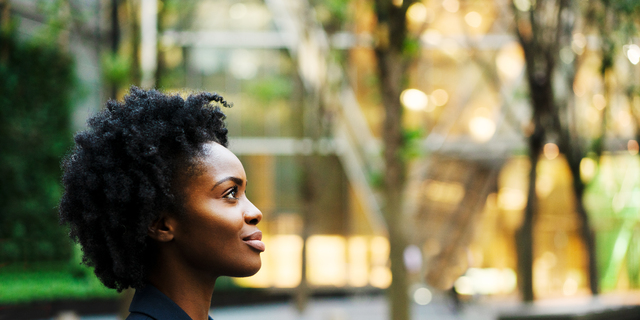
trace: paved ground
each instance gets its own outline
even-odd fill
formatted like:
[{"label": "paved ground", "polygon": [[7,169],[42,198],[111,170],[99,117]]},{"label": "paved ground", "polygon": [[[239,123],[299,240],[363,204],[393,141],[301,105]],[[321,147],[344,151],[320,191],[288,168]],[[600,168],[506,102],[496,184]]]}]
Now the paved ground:
[{"label": "paved ground", "polygon": [[[416,304],[412,305],[413,320],[496,320],[500,314],[577,314],[606,309],[614,305],[640,305],[640,292],[634,295],[590,297],[554,300],[540,301],[530,305],[523,305],[514,299],[506,300],[471,301],[464,304],[461,311],[457,312],[453,304],[447,296],[436,295],[428,305],[422,306]],[[249,319],[274,320],[388,320],[388,308],[387,303],[383,296],[354,296],[356,297],[312,299],[303,313],[298,313],[292,303],[275,303],[236,307],[213,308],[210,313],[215,320],[240,320]],[[69,317],[59,317],[54,320],[117,320],[115,315],[78,317],[70,314]]]},{"label": "paved ground", "polygon": [[[241,320],[250,319],[273,320],[388,320],[388,306],[384,296],[356,296],[344,298],[327,298],[311,300],[303,313],[298,313],[293,303],[277,303],[215,308],[210,311],[211,316],[216,320]],[[470,304],[465,306],[461,312],[456,312],[453,304],[444,296],[435,296],[430,304],[423,306],[413,304],[414,320],[472,320],[494,320],[496,315],[492,309],[484,304]],[[117,320],[116,315],[84,316],[79,318],[70,313],[65,316],[59,317],[52,320]]]},{"label": "paved ground", "polygon": [[[212,317],[216,320],[242,320],[247,319],[282,320],[388,320],[388,307],[384,297],[352,297],[350,298],[320,299],[311,301],[305,311],[301,315],[297,312],[292,304],[287,303],[250,306],[251,307],[220,308],[211,310]],[[455,319],[494,320],[496,315],[485,306],[482,306],[482,312],[474,305],[464,308],[462,312],[456,313],[451,303],[442,299],[435,299],[431,303],[425,306],[413,305],[414,320],[451,320]]]},{"label": "paved ground", "polygon": [[[465,303],[460,311],[456,311],[452,302],[445,296],[435,296],[430,304],[423,306],[412,304],[413,320],[496,320],[501,315],[540,315],[581,314],[599,312],[612,308],[617,309],[625,305],[640,305],[640,295],[635,295],[618,296],[584,297],[539,301],[534,304],[522,304],[515,299],[501,300],[472,301]],[[234,307],[211,309],[211,315],[216,320],[239,320],[250,319],[273,320],[388,320],[388,306],[383,296],[378,297],[356,297],[313,300],[302,314],[298,313],[292,304],[285,303],[264,305],[258,305],[247,307]]]}]

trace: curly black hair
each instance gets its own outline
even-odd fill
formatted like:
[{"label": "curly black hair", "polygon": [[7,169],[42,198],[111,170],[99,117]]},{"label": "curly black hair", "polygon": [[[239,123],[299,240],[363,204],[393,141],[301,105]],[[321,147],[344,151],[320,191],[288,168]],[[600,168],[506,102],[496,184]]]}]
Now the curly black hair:
[{"label": "curly black hair", "polygon": [[227,147],[227,131],[224,121],[225,117],[219,106],[231,107],[220,95],[209,93],[192,94],[185,100],[178,95],[166,95],[155,90],[143,90],[133,86],[123,102],[108,101],[105,109],[88,120],[88,130],[75,134],[75,148],[63,161],[63,183],[65,191],[60,202],[60,223],[69,225],[71,238],[82,246],[84,263],[94,268],[95,273],[105,286],[120,291],[129,287],[138,288],[143,287],[152,261],[152,247],[147,232],[151,223],[159,218],[161,212],[180,207],[180,197],[172,187],[175,177],[196,165],[204,143],[213,141]]}]

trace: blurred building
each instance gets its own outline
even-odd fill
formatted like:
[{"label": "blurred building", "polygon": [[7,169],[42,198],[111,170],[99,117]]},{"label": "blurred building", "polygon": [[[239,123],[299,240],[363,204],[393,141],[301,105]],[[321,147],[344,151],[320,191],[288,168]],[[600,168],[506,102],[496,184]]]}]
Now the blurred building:
[{"label": "blurred building", "polygon": [[[71,47],[78,58],[78,74],[87,90],[86,101],[78,108],[78,119],[85,117],[113,92],[122,96],[128,85],[104,77],[105,64],[116,70],[119,55],[140,83],[169,91],[202,90],[219,92],[236,105],[227,111],[232,150],[242,159],[250,182],[248,196],[264,213],[263,227],[267,249],[263,256],[263,268],[256,276],[235,281],[241,286],[283,289],[298,287],[304,276],[314,290],[386,288],[391,280],[388,257],[389,245],[380,211],[380,199],[377,189],[383,167],[381,155],[382,111],[376,83],[375,58],[372,48],[374,20],[370,2],[357,0],[344,3],[279,0],[117,1],[71,1],[87,18],[80,21],[87,34],[70,34]],[[460,294],[516,295],[516,258],[514,234],[522,221],[526,201],[529,167],[525,140],[530,130],[523,52],[512,33],[512,4],[501,1],[443,1],[416,2],[407,13],[409,31],[420,33],[417,63],[411,67],[411,76],[402,95],[406,128],[420,133],[414,144],[406,201],[407,231],[414,244],[404,258],[415,282],[446,290],[454,285]],[[586,157],[581,165],[582,180],[589,184],[585,202],[597,234],[599,264],[604,290],[627,290],[640,287],[639,176],[637,132],[630,108],[640,108],[640,98],[628,99],[621,89],[612,108],[613,120],[607,124],[607,153],[600,159]],[[538,297],[570,296],[588,293],[586,254],[579,235],[569,168],[554,142],[550,140],[538,168],[539,217],[535,223],[534,286]],[[576,32],[572,45],[561,57],[565,64],[582,59],[574,87],[583,135],[596,134],[602,127],[603,82],[598,74],[598,55],[593,36]],[[638,67],[621,52],[619,65],[629,64],[629,70],[620,70],[619,81],[638,81]],[[28,1],[12,1],[27,30],[32,20]],[[516,10],[528,11],[529,0],[514,0]],[[113,61],[103,57],[111,50]]]},{"label": "blurred building", "polygon": [[[306,276],[311,287],[386,287],[391,279],[386,258],[388,249],[375,182],[383,169],[380,154],[382,112],[376,84],[375,59],[372,47],[374,21],[369,2],[352,1],[337,9],[325,2],[263,1],[201,1],[193,3],[191,25],[167,25],[159,37],[168,72],[182,73],[168,88],[188,87],[223,91],[237,106],[229,111],[229,124],[233,139],[230,148],[242,156],[254,186],[250,194],[266,215],[269,248],[263,270],[255,277],[239,281],[243,285],[267,287],[297,287],[302,275],[303,244],[305,240]],[[530,113],[526,96],[523,53],[512,33],[511,5],[494,1],[447,1],[416,2],[408,11],[409,30],[420,33],[420,59],[412,68],[410,80],[401,98],[406,108],[406,127],[424,133],[424,140],[418,140],[407,193],[407,212],[412,222],[407,228],[423,259],[414,281],[424,273],[428,284],[445,289],[456,283],[459,293],[514,294],[516,261],[514,234],[522,220],[526,200],[529,165],[525,156]],[[583,181],[597,180],[588,190],[589,210],[598,234],[599,263],[605,290],[632,288],[638,286],[637,208],[628,192],[633,192],[636,182],[628,182],[638,169],[636,139],[628,102],[618,103],[608,139],[609,152],[603,160],[584,158]],[[537,195],[540,199],[540,212],[535,228],[534,286],[538,297],[570,296],[587,292],[586,259],[575,216],[569,168],[551,140],[539,166]],[[592,36],[575,33],[571,50],[560,58],[566,63],[583,58],[574,89],[584,125],[582,135],[596,134],[602,120],[601,107],[602,85],[596,72],[598,55]],[[604,184],[609,185],[607,195],[600,191]],[[526,10],[525,0],[515,9]]]}]

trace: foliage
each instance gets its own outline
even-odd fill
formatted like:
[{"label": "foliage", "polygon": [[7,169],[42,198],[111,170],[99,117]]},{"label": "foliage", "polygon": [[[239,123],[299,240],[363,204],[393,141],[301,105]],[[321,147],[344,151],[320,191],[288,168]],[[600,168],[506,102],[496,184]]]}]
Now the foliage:
[{"label": "foliage", "polygon": [[421,128],[416,129],[404,129],[403,134],[403,146],[401,150],[403,159],[404,158],[406,162],[416,158],[423,154],[421,142],[423,141],[425,134],[424,130]]},{"label": "foliage", "polygon": [[322,23],[324,28],[329,34],[341,30],[344,23],[348,21],[349,13],[349,5],[350,1],[346,0],[325,0],[321,1],[313,1],[318,20]]},{"label": "foliage", "polygon": [[112,85],[119,86],[126,85],[130,81],[131,65],[131,59],[127,56],[114,53],[105,53],[102,58],[102,66],[103,76],[106,82]]},{"label": "foliage", "polygon": [[[66,262],[49,262],[32,264],[27,270],[21,266],[14,266],[4,267],[0,273],[0,304],[16,304],[39,300],[74,299],[107,298],[112,298],[117,297],[117,293],[113,290],[104,287],[95,276],[87,277],[76,277],[69,269],[71,266]],[[87,273],[91,272],[87,267],[81,266]]]},{"label": "foliage", "polygon": [[71,16],[69,8],[70,8],[67,0],[37,0],[37,6],[45,18],[45,26],[35,37],[35,41],[42,45],[54,45],[59,39],[61,29],[62,31],[67,26],[70,20]]},{"label": "foliage", "polygon": [[59,226],[56,207],[61,194],[59,161],[71,144],[70,120],[73,79],[73,65],[69,56],[47,42],[37,41],[22,43],[17,41],[14,28],[0,33],[0,172],[3,182],[0,186],[0,266],[10,262],[30,262],[34,261],[68,259],[71,252],[70,242],[64,229]]},{"label": "foliage", "polygon": [[602,63],[600,72],[604,74],[606,70],[613,68],[615,55],[622,46],[632,39],[637,33],[637,17],[640,16],[640,2],[633,0],[599,0],[601,1],[590,2],[591,7],[586,16],[592,26],[595,26],[601,37],[601,43]]},{"label": "foliage", "polygon": [[640,5],[637,0],[602,0],[602,2],[606,4],[611,6],[617,13],[622,14],[631,14],[640,12]]},{"label": "foliage", "polygon": [[419,56],[421,47],[420,42],[418,39],[414,38],[406,38],[403,47],[403,53],[408,57],[412,58],[416,58]]},{"label": "foliage", "polygon": [[291,96],[293,89],[293,84],[290,77],[282,76],[272,76],[270,77],[253,80],[248,84],[248,92],[260,100],[266,103],[273,101],[273,100],[286,99]]}]

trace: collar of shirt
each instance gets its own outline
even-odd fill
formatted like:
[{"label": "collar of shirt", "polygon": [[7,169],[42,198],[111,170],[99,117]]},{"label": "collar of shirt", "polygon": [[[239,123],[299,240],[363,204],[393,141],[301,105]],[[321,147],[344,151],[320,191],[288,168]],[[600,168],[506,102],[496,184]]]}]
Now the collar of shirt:
[{"label": "collar of shirt", "polygon": [[[144,288],[137,289],[129,308],[129,313],[138,313],[146,315],[157,320],[192,320],[186,312],[180,308],[177,304],[151,284],[147,284]],[[207,319],[212,320],[210,316]]]}]

